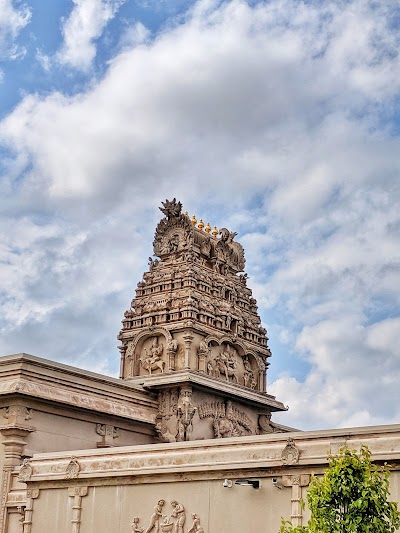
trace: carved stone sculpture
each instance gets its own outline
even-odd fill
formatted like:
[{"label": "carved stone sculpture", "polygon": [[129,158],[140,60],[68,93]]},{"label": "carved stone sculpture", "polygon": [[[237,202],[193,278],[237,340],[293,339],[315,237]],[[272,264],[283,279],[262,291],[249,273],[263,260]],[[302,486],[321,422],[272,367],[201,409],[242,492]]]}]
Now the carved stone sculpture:
[{"label": "carved stone sculpture", "polygon": [[191,389],[186,387],[182,387],[177,407],[177,428],[176,441],[180,442],[189,440],[193,429],[192,422],[193,417],[197,409],[192,403],[192,393]]},{"label": "carved stone sculpture", "polygon": [[220,352],[217,356],[215,360],[216,365],[216,369],[219,375],[225,376],[226,381],[229,381],[230,378],[239,384],[238,370],[237,372],[238,363],[238,359],[237,353],[235,349],[229,345],[227,345],[226,348],[222,348]]},{"label": "carved stone sculpture", "polygon": [[153,370],[159,369],[163,374],[164,370],[165,362],[161,359],[161,355],[163,351],[163,345],[158,343],[158,337],[154,337],[152,341],[151,347],[148,349],[144,348],[142,357],[140,359],[141,364],[144,369],[148,371],[151,376]]},{"label": "carved stone sculpture", "polygon": [[76,457],[72,457],[68,465],[67,466],[65,473],[65,478],[68,479],[73,479],[77,478],[79,474],[80,468],[79,462],[77,461]]},{"label": "carved stone sculpture", "polygon": [[145,529],[139,526],[140,519],[137,517],[136,516],[133,520],[132,525],[132,533],[143,533]]},{"label": "carved stone sculpture", "polygon": [[282,462],[285,465],[291,465],[298,464],[299,460],[300,452],[298,448],[297,448],[293,439],[289,437],[286,445],[282,452],[281,456]]},{"label": "carved stone sculpture", "polygon": [[171,504],[174,509],[171,516],[176,518],[177,519],[175,525],[175,533],[183,533],[184,529],[183,530],[186,519],[186,515],[185,510],[182,504],[181,504],[175,500],[171,500]]},{"label": "carved stone sculpture", "polygon": [[176,442],[176,435],[172,434],[169,430],[164,419],[159,415],[158,415],[156,419],[155,430],[157,431],[159,438],[162,442]]},{"label": "carved stone sculpture", "polygon": [[174,217],[179,217],[180,213],[181,215],[182,206],[181,202],[177,202],[175,197],[172,201],[167,200],[164,202],[162,202],[163,207],[159,208],[168,219],[170,219]]},{"label": "carved stone sculpture", "polygon": [[203,528],[200,524],[200,519],[198,515],[194,513],[192,513],[193,524],[191,528],[189,529],[187,533],[204,533],[204,529]]},{"label": "carved stone sculpture", "polygon": [[33,470],[32,472],[32,467],[31,467],[29,458],[25,458],[21,467],[17,478],[19,482],[25,482],[29,480],[30,480]]},{"label": "carved stone sculpture", "polygon": [[162,509],[165,504],[165,500],[161,499],[157,503],[154,509],[154,511],[150,519],[150,521],[149,525],[146,530],[145,533],[149,533],[153,531],[155,532],[153,533],[158,533],[160,529],[160,522],[163,516],[162,513]]},{"label": "carved stone sculpture", "polygon": [[176,339],[171,339],[167,344],[167,353],[169,361],[169,369],[171,370],[175,370],[175,357],[178,347],[178,343]]},{"label": "carved stone sculpture", "polygon": [[223,438],[237,436],[254,433],[253,425],[251,421],[244,412],[234,407],[231,401],[228,400],[226,403],[220,402],[207,402],[199,405],[198,410],[200,419],[211,418],[215,438]]},{"label": "carved stone sculpture", "polygon": [[[160,533],[184,533],[184,527],[186,520],[186,514],[185,507],[176,500],[172,500],[171,503],[172,511],[170,515],[162,513],[165,505],[165,500],[161,499],[157,503],[152,514],[149,525],[145,532],[143,528],[139,526],[140,518],[135,516],[131,525],[132,529],[132,533]],[[200,518],[198,514],[192,512],[191,516],[194,522],[187,532],[188,533],[204,533],[204,529],[200,524]]]}]

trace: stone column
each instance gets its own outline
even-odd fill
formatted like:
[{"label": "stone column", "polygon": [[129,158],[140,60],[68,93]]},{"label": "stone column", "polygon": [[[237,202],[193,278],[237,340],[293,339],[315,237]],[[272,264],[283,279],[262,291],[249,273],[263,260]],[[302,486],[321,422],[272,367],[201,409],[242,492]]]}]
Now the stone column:
[{"label": "stone column", "polygon": [[6,529],[7,516],[6,503],[11,481],[11,474],[15,467],[22,463],[24,453],[24,449],[27,443],[27,438],[31,432],[35,431],[35,428],[26,424],[26,421],[32,419],[32,411],[24,406],[16,405],[10,405],[2,410],[2,415],[6,422],[4,425],[0,426],[0,433],[3,437],[4,455],[5,458],[2,473],[1,490],[0,513],[0,533],[5,533]]},{"label": "stone column", "polygon": [[192,342],[194,337],[193,336],[191,332],[188,332],[183,335],[184,342],[185,346],[184,363],[184,369],[190,369],[190,354]]},{"label": "stone column", "polygon": [[310,475],[306,474],[302,474],[300,475],[286,475],[282,476],[282,482],[283,486],[292,487],[291,504],[291,519],[293,527],[301,526],[303,517],[302,510],[301,502],[302,496],[302,487],[308,486],[310,479]]},{"label": "stone column", "polygon": [[82,506],[82,497],[86,496],[88,492],[88,486],[77,486],[75,487],[68,487],[68,495],[73,498],[72,515],[71,523],[72,525],[72,533],[80,533],[81,518]]}]

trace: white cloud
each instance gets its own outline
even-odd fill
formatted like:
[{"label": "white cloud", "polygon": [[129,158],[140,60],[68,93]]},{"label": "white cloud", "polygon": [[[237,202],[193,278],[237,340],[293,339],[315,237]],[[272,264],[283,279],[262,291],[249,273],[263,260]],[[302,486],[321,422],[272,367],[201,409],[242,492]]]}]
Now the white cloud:
[{"label": "white cloud", "polygon": [[[52,339],[47,339],[50,326],[58,333],[57,356],[69,359],[90,366],[100,351],[102,364],[118,365],[115,336],[149,255],[158,202],[166,197],[180,197],[186,208],[214,224],[238,230],[246,247],[250,281],[267,326],[271,322],[296,363],[294,354],[311,369],[303,381],[291,377],[290,370],[275,379],[270,390],[292,408],[279,419],[301,428],[392,421],[400,414],[387,398],[397,398],[395,383],[400,369],[396,345],[400,299],[399,212],[399,139],[392,128],[393,98],[399,88],[398,34],[391,24],[391,8],[362,1],[303,3],[287,0],[249,5],[238,0],[230,2],[198,2],[180,25],[167,29],[150,42],[137,26],[101,80],[73,98],[56,92],[44,97],[29,95],[0,125],[0,139],[16,157],[8,161],[0,202],[7,213],[14,211],[12,243],[20,252],[10,252],[11,242],[4,241],[8,297],[2,339],[3,352],[14,348],[18,323],[18,342],[29,341],[37,353],[54,357]],[[95,55],[93,26],[69,22],[70,36],[80,26],[82,63],[71,53],[71,64],[86,69]],[[71,15],[84,13],[83,2],[76,5]],[[33,232],[34,236],[27,246],[22,239]],[[279,368],[279,360],[273,357],[271,367]],[[37,222],[38,213],[44,213],[44,221]],[[96,27],[102,32],[104,16]]]},{"label": "white cloud", "polygon": [[82,70],[89,69],[96,55],[96,46],[95,42],[102,34],[104,29],[109,21],[113,19],[118,10],[125,0],[73,0],[74,6],[68,18],[63,21],[62,30],[64,41],[62,47],[57,56],[60,63]]},{"label": "white cloud", "polygon": [[[298,339],[297,347],[308,359],[313,366],[304,383],[284,374],[272,384],[269,390],[291,406],[289,412],[276,418],[280,421],[300,427],[343,427],[358,426],[382,423],[397,423],[400,415],[399,403],[400,395],[398,384],[400,379],[400,345],[389,342],[398,340],[400,319],[386,319],[369,326],[361,326],[358,317],[347,317],[342,319],[322,321],[313,327],[305,327]],[[383,335],[388,341],[382,343]]]},{"label": "white cloud", "polygon": [[25,48],[20,46],[16,43],[16,39],[23,28],[30,22],[32,13],[27,4],[23,4],[10,0],[0,0],[0,58],[7,59],[17,59],[22,57],[26,52]]}]

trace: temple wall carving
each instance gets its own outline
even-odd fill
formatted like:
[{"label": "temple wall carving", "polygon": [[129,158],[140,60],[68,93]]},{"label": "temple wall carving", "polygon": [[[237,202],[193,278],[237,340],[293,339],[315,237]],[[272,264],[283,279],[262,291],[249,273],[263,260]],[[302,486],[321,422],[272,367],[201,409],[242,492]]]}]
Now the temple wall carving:
[{"label": "temple wall carving", "polygon": [[[251,525],[251,531],[262,533],[278,531],[281,518],[292,519],[295,525],[304,525],[308,515],[302,508],[301,500],[305,498],[311,474],[321,474],[327,466],[327,455],[337,442],[346,442],[350,448],[356,449],[367,442],[375,461],[385,460],[390,466],[391,498],[400,501],[400,473],[395,466],[400,460],[400,425],[314,432],[293,433],[290,440],[284,434],[243,439],[234,437],[213,441],[202,441],[154,446],[81,451],[74,458],[65,453],[40,455],[30,460],[29,487],[17,478],[26,465],[11,470],[10,490],[6,495],[8,514],[8,533],[20,533],[22,523],[27,533],[54,531],[58,533],[152,533],[210,533],[215,531],[241,533],[245,524]],[[259,481],[259,489],[244,487],[238,484],[250,479]],[[175,411],[174,401],[164,403],[164,413],[169,416]],[[204,414],[215,409],[224,412],[223,406],[202,406]],[[66,473],[71,462],[80,466],[72,468],[76,475],[67,477]]]}]

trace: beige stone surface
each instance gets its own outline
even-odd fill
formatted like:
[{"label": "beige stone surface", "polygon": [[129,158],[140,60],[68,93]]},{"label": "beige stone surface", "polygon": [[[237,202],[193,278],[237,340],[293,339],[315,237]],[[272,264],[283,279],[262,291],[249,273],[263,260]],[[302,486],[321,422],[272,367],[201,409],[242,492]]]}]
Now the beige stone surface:
[{"label": "beige stone surface", "polygon": [[[197,514],[205,533],[223,532],[240,533],[245,529],[259,533],[277,533],[281,517],[301,521],[300,498],[305,497],[310,475],[322,473],[327,464],[327,454],[345,443],[351,448],[359,449],[361,445],[368,445],[374,461],[387,461],[390,469],[392,498],[400,501],[400,425],[267,435],[225,439],[79,451],[72,457],[70,453],[36,454],[30,462],[31,475],[27,482],[28,490],[38,491],[38,497],[33,501],[32,532],[53,531],[64,533],[71,531],[72,509],[75,500],[75,518],[79,514],[79,527],[76,533],[120,533],[132,531],[131,525],[134,517],[139,517],[138,527],[147,528],[158,500],[166,500],[161,510],[167,521],[176,522],[171,501],[176,500],[184,507],[186,515],[184,533],[188,532],[193,522],[192,513]],[[13,486],[8,498],[11,506],[23,493],[25,484],[15,480],[20,467],[14,467]],[[259,489],[237,485],[235,480],[256,479],[262,484]],[[231,488],[224,486],[224,479],[232,481]],[[11,528],[6,533],[19,533]]]}]

